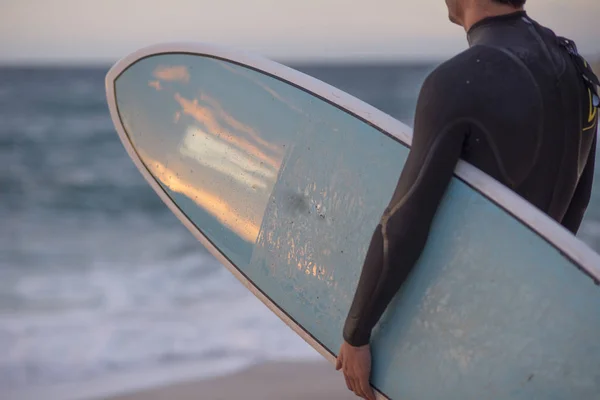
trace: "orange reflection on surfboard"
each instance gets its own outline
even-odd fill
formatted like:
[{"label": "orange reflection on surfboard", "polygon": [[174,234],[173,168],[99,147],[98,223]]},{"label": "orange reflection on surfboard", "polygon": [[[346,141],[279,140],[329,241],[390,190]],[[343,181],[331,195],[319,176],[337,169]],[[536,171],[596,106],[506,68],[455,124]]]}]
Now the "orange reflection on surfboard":
[{"label": "orange reflection on surfboard", "polygon": [[196,184],[182,177],[162,163],[149,157],[148,155],[141,152],[140,156],[144,161],[147,167],[155,178],[172,191],[186,196],[213,216],[222,224],[248,242],[254,243],[259,233],[259,225],[248,216],[240,213],[239,209],[233,206],[222,196],[217,195],[201,188]]},{"label": "orange reflection on surfboard", "polygon": [[[251,143],[242,137],[230,133],[226,127],[220,124],[217,118],[211,109],[200,104],[197,99],[191,100],[185,98],[178,93],[173,96],[182,108],[181,113],[192,116],[196,121],[201,123],[206,128],[206,132],[225,141],[251,155],[276,170],[279,169],[281,161],[273,157],[268,155],[256,145]],[[252,128],[246,128],[247,131]]]},{"label": "orange reflection on surfboard", "polygon": [[170,66],[159,65],[154,69],[153,76],[157,79],[167,81],[176,81],[186,83],[190,81],[190,75],[189,71],[187,67],[182,65]]}]

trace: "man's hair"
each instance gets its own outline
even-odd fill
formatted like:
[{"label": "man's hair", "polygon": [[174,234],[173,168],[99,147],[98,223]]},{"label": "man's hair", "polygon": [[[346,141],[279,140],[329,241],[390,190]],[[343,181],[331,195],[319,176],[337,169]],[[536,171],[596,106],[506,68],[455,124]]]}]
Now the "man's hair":
[{"label": "man's hair", "polygon": [[526,0],[491,0],[494,2],[502,4],[510,5],[516,8],[523,7],[526,2]]}]

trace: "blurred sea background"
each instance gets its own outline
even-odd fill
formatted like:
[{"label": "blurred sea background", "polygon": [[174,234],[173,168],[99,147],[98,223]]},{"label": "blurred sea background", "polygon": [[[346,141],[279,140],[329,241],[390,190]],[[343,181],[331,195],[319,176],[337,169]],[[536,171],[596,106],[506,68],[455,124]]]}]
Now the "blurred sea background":
[{"label": "blurred sea background", "polygon": [[[196,241],[153,192],[129,159],[112,126],[105,99],[104,78],[108,68],[12,68],[0,68],[0,391],[94,379],[105,375],[192,363],[205,366],[211,374],[225,373],[247,365],[271,359],[317,359],[321,356],[300,339],[249,292]],[[295,68],[342,89],[411,126],[419,90],[427,74],[435,67],[435,63],[414,64],[300,65]],[[596,189],[579,237],[600,252],[600,166],[598,162]]]}]

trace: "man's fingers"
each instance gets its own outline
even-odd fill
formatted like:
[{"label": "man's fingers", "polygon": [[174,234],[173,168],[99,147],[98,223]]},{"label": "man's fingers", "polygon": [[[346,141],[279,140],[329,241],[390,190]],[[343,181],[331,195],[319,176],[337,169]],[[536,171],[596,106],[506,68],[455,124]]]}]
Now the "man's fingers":
[{"label": "man's fingers", "polygon": [[366,394],[364,390],[364,382],[363,384],[362,379],[359,374],[355,374],[356,378],[354,380],[354,391],[356,395],[364,399],[367,399]]},{"label": "man's fingers", "polygon": [[350,389],[351,391],[356,393],[356,383],[354,379],[350,376],[349,375],[348,380],[350,387]]},{"label": "man's fingers", "polygon": [[352,390],[357,396],[362,397],[362,392],[360,388],[360,385],[357,379],[353,377],[350,377],[351,387],[352,385]]},{"label": "man's fingers", "polygon": [[364,380],[361,380],[361,389],[363,393],[364,398],[368,400],[376,400],[375,394],[372,388],[369,383],[368,379]]},{"label": "man's fingers", "polygon": [[343,367],[342,370],[343,375],[347,386],[348,390],[353,391],[353,388],[351,380],[347,370]]},{"label": "man's fingers", "polygon": [[355,391],[354,391],[356,395],[357,396],[363,399],[367,399],[366,398],[360,387],[360,384],[357,382],[355,389]]},{"label": "man's fingers", "polygon": [[352,371],[346,370],[347,366],[344,366],[344,374],[348,388],[351,391],[358,395],[357,390],[359,388],[358,383],[354,376],[353,377]]},{"label": "man's fingers", "polygon": [[370,400],[375,400],[375,396],[369,382],[369,378],[370,372],[362,370],[360,371],[355,371],[355,375],[357,378],[356,383],[360,392],[360,396],[365,399]]},{"label": "man's fingers", "polygon": [[353,391],[350,379],[344,374],[344,377],[348,390]]},{"label": "man's fingers", "polygon": [[353,391],[356,396],[363,398],[360,381],[357,374],[356,374],[354,370],[348,370],[347,372],[347,376],[350,383],[352,393]]}]

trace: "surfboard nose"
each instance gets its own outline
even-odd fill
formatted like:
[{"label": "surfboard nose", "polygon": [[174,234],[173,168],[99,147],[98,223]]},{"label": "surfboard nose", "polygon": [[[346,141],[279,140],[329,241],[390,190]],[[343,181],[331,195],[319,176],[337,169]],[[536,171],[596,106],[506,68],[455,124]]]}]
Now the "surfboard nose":
[{"label": "surfboard nose", "polygon": [[[107,81],[111,87],[116,115],[116,125],[122,128],[121,139],[174,204],[197,226],[201,227],[208,237],[238,263],[247,264],[259,231],[261,219],[285,152],[285,145],[294,134],[281,135],[286,117],[282,109],[290,107],[272,86],[273,79],[250,70],[215,58],[180,54],[148,56],[124,67],[125,62],[110,72]],[[273,111],[278,118],[267,116],[268,111]]]}]

